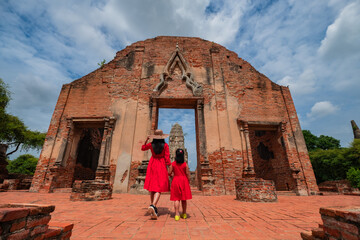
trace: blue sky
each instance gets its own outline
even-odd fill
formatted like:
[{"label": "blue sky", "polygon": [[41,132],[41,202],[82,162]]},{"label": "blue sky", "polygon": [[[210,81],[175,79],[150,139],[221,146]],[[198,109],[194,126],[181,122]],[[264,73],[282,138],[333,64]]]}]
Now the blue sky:
[{"label": "blue sky", "polygon": [[301,1],[289,0],[268,1],[256,0],[235,0],[223,1],[195,0],[121,1],[117,0],[87,1],[66,0],[62,1],[28,0],[2,0],[0,6],[0,76],[10,87],[12,98],[8,111],[12,114],[19,116],[31,129],[46,131],[62,85],[81,77],[96,69],[103,58],[109,61],[115,56],[116,52],[137,41],[155,37],[161,35],[198,37],[218,43],[235,52],[274,82],[290,87],[302,128],[311,130],[316,135],[329,135],[341,140],[342,146],[348,146],[353,138],[350,122],[353,118],[360,125],[360,43],[360,0],[305,0]]},{"label": "blue sky", "polygon": [[[159,108],[159,115],[158,128],[163,130],[163,132],[169,134],[173,125],[178,122],[182,127],[185,138],[184,143],[188,153],[188,161],[190,170],[194,171],[197,166],[196,144],[195,123],[195,109],[171,109]],[[167,138],[166,141],[168,143],[169,138]]]}]

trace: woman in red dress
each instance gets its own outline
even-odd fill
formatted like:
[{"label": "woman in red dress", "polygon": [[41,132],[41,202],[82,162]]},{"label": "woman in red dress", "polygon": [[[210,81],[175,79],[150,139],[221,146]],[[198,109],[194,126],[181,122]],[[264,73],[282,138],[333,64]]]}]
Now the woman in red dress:
[{"label": "woman in red dress", "polygon": [[177,149],[176,152],[175,161],[171,165],[169,169],[169,175],[173,174],[174,176],[171,186],[171,190],[170,201],[174,201],[175,215],[175,219],[177,222],[180,218],[179,210],[180,206],[180,200],[182,205],[182,211],[181,218],[186,219],[187,217],[186,211],[187,205],[187,200],[192,199],[192,196],[189,181],[190,177],[190,173],[189,168],[186,162],[184,162],[184,149]]},{"label": "woman in red dress", "polygon": [[[167,166],[171,165],[170,159],[169,148],[168,144],[163,140],[168,137],[168,134],[163,134],[162,130],[156,129],[154,135],[148,136],[144,144],[141,149],[142,151],[151,150],[152,155],[150,159],[148,164],[144,186],[144,189],[146,189],[150,192],[150,196],[151,204],[148,209],[152,219],[157,219],[158,215],[158,211],[156,206],[160,198],[162,192],[169,192],[169,180],[168,175]],[[151,143],[147,143],[150,138],[153,139]]]}]

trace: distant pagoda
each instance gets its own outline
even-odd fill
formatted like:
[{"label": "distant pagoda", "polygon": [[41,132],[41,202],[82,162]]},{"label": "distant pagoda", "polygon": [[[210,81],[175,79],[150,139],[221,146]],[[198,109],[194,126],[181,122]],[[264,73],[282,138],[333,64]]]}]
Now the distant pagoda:
[{"label": "distant pagoda", "polygon": [[353,128],[354,139],[360,139],[360,130],[358,126],[357,125],[354,120],[351,120],[352,130]]},{"label": "distant pagoda", "polygon": [[172,126],[171,132],[170,130],[169,142],[170,158],[172,163],[175,159],[176,153],[176,149],[180,148],[184,150],[185,154],[185,161],[188,162],[188,153],[186,147],[185,149],[184,140],[184,136],[183,132],[182,127],[180,124],[176,123]]}]

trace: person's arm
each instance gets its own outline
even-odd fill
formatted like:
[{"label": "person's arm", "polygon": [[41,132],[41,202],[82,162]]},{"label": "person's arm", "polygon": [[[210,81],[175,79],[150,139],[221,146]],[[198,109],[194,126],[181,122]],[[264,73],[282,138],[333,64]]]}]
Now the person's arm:
[{"label": "person's arm", "polygon": [[171,176],[173,171],[173,168],[171,164],[168,169],[168,175]]},{"label": "person's arm", "polygon": [[149,138],[148,136],[145,142],[142,146],[141,149],[142,151],[146,151],[146,150],[150,149],[151,145],[151,143],[147,143],[149,139]]},{"label": "person's arm", "polygon": [[190,181],[190,172],[187,162],[186,164],[186,173],[189,183]]},{"label": "person's arm", "polygon": [[167,166],[171,165],[170,156],[168,143],[167,145],[166,142],[164,146],[165,150],[165,163]]}]

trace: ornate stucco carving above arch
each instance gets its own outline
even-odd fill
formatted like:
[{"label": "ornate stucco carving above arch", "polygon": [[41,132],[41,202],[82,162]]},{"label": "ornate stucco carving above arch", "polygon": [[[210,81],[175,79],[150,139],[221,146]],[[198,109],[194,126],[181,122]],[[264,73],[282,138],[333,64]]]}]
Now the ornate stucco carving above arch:
[{"label": "ornate stucco carving above arch", "polygon": [[171,74],[177,65],[178,66],[179,66],[182,76],[182,80],[185,80],[186,86],[190,88],[192,91],[194,96],[200,96],[202,93],[202,86],[194,80],[194,78],[189,66],[186,61],[179,49],[178,44],[176,47],[176,51],[174,51],[164,69],[163,73],[161,73],[160,77],[160,81],[156,86],[153,91],[158,93],[159,94],[166,88],[168,79],[171,79]]}]

